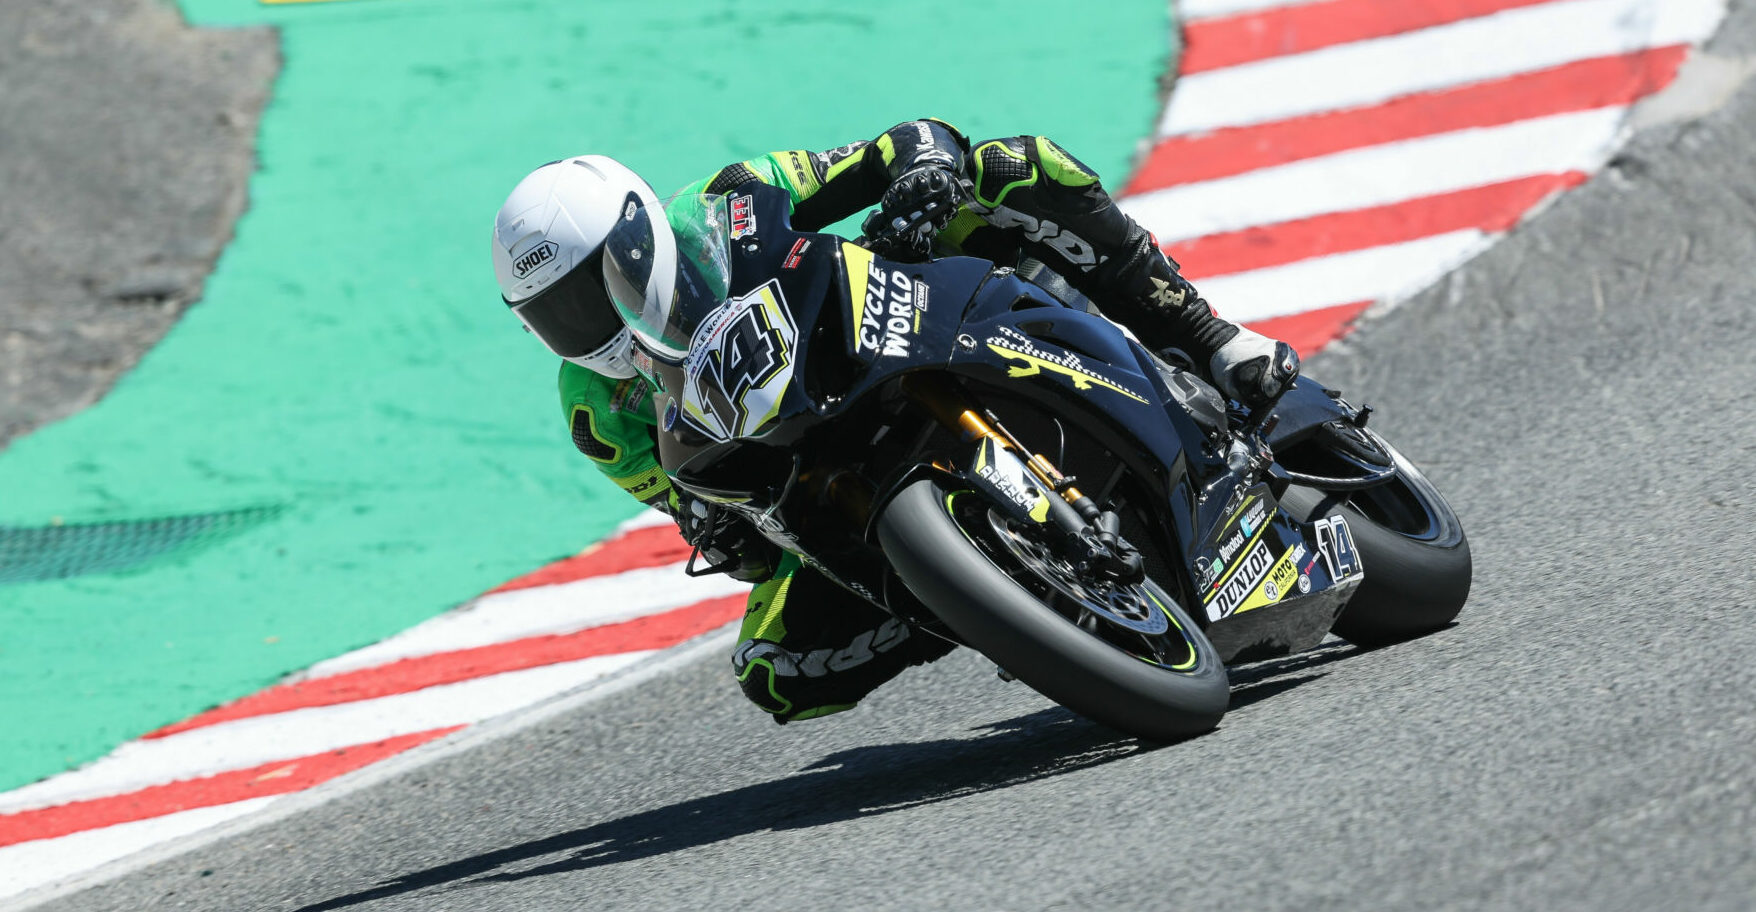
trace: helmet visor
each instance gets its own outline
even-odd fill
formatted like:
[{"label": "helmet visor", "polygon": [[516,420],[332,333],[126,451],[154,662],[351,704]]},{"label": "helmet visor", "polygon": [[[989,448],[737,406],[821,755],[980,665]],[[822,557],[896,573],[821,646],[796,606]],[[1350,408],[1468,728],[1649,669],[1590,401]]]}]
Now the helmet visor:
[{"label": "helmet visor", "polygon": [[663,211],[645,205],[638,195],[630,193],[623,205],[622,215],[603,243],[603,278],[610,297],[625,324],[654,357],[680,363],[697,326],[726,300],[730,277],[726,200],[719,195],[691,195],[674,198]]},{"label": "helmet visor", "polygon": [[517,303],[507,302],[513,312],[553,353],[564,358],[578,358],[603,348],[623,328],[602,282],[601,262],[603,254],[600,248],[576,267],[531,298]]}]

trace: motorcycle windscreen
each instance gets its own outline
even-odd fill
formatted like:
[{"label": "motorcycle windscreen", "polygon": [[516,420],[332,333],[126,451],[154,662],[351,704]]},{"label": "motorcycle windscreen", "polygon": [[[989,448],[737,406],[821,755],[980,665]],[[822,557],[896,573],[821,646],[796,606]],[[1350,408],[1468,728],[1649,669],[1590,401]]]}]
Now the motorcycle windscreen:
[{"label": "motorcycle windscreen", "polygon": [[652,356],[674,363],[682,362],[697,326],[726,300],[730,282],[728,211],[723,195],[686,195],[673,198],[662,211],[653,211],[631,192],[623,204],[621,216],[605,240],[603,268],[605,286],[621,318]]}]

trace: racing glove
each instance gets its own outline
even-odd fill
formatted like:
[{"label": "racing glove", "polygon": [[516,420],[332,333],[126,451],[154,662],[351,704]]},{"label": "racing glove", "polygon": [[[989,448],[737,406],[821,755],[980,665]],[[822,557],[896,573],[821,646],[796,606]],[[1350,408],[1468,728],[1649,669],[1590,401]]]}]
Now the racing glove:
[{"label": "racing glove", "polygon": [[780,549],[761,535],[740,514],[684,493],[674,493],[670,511],[683,537],[695,550],[706,566],[693,575],[723,573],[742,582],[755,583],[771,578],[779,564]]},{"label": "racing glove", "polygon": [[1300,361],[1296,351],[1289,344],[1268,338],[1240,326],[1236,335],[1217,350],[1210,363],[1212,377],[1223,393],[1251,408],[1273,401],[1292,385],[1299,373]]},{"label": "racing glove", "polygon": [[869,239],[888,239],[891,250],[925,256],[930,250],[934,235],[950,221],[967,195],[963,179],[945,163],[931,162],[914,167],[898,177],[883,194],[879,209],[869,215],[862,225],[862,234]]}]

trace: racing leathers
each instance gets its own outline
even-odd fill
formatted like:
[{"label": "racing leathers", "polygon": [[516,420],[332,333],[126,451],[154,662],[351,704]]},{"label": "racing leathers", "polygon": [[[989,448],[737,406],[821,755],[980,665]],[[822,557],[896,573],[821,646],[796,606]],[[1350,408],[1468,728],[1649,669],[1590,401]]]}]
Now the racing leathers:
[{"label": "racing leathers", "polygon": [[[1026,256],[1044,262],[1152,349],[1179,348],[1204,367],[1240,330],[1215,316],[1148,232],[1119,210],[1092,171],[1047,137],[1019,136],[972,143],[947,123],[925,118],[895,126],[875,139],[821,152],[781,151],[729,166],[680,190],[680,194],[728,194],[753,181],[788,191],[794,229],[814,232],[868,207],[880,205],[867,230],[929,215],[919,237],[941,249],[1006,262]],[[843,711],[910,665],[938,659],[953,645],[911,628],[786,554],[752,592],[732,660],[745,695],[781,723]],[[643,503],[671,512],[686,503],[658,463],[652,392],[645,378],[615,379],[563,361],[559,382],[564,411],[575,444],[607,477]],[[1290,382],[1292,363],[1266,362],[1260,380]]]}]

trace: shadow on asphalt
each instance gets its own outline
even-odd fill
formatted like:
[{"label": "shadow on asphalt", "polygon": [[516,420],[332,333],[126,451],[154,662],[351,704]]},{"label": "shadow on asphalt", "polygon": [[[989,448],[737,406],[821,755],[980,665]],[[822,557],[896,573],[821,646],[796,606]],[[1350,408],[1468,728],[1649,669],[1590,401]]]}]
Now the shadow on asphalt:
[{"label": "shadow on asphalt", "polygon": [[[323,912],[449,884],[508,882],[642,860],[769,830],[802,829],[923,806],[1054,777],[1160,748],[1114,731],[1057,706],[975,729],[986,734],[973,738],[862,747],[830,754],[790,777],[678,803],[418,871],[373,888],[304,907],[296,912]],[[1322,677],[1321,673],[1282,677],[1360,653],[1347,643],[1334,643],[1300,655],[1248,665],[1233,672],[1233,712]],[[570,851],[569,857],[521,869],[518,863]]]},{"label": "shadow on asphalt", "polygon": [[[765,831],[807,828],[922,806],[1053,777],[1157,749],[1056,707],[977,729],[985,733],[975,738],[861,747],[828,755],[792,776],[650,810],[414,872],[377,887],[304,907],[297,912],[334,910],[447,884],[506,882],[637,861]],[[573,850],[568,857],[523,869],[518,863]]]},{"label": "shadow on asphalt", "polygon": [[1233,711],[1262,699],[1257,693],[1262,692],[1264,696],[1289,690],[1288,680],[1306,681],[1323,675],[1310,675],[1297,679],[1284,679],[1279,676],[1322,666],[1335,661],[1352,658],[1363,654],[1365,650],[1341,640],[1331,640],[1305,652],[1228,669],[1228,676],[1233,689],[1231,707]]}]

